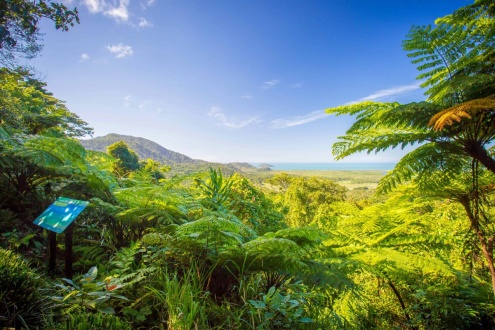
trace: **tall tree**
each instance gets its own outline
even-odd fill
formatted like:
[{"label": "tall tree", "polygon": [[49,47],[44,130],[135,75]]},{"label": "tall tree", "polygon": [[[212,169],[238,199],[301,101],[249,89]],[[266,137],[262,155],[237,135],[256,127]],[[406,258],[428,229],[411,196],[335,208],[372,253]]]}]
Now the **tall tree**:
[{"label": "tall tree", "polygon": [[456,201],[463,205],[489,268],[494,292],[495,288],[495,268],[493,262],[493,244],[495,233],[488,213],[493,189],[495,162],[492,145],[495,137],[495,103],[491,95],[495,93],[495,84],[493,48],[495,31],[494,6],[493,1],[479,0],[473,4],[456,11],[451,15],[438,19],[436,27],[413,27],[402,45],[422,73],[417,77],[424,80],[421,86],[427,88],[428,101],[402,105],[398,103],[367,102],[327,109],[327,113],[338,115],[346,114],[356,116],[356,121],[341,139],[333,145],[333,152],[337,160],[358,152],[377,152],[398,146],[419,145],[416,149],[404,156],[392,171],[388,173],[380,183],[379,190],[383,192],[391,190],[398,184],[412,180],[422,192]]},{"label": "tall tree", "polygon": [[67,31],[75,22],[79,23],[78,13],[76,8],[69,10],[64,4],[45,0],[37,0],[33,1],[25,0],[4,0],[0,2],[0,63],[5,66],[15,66],[16,58],[32,58],[41,50],[41,46],[38,41],[40,37],[39,28],[39,21],[43,18],[51,20],[55,23],[56,29]]},{"label": "tall tree", "polygon": [[59,137],[65,136],[70,137],[80,137],[92,134],[92,128],[75,114],[68,110],[63,101],[56,98],[51,93],[46,90],[46,84],[34,78],[30,72],[23,70],[17,70],[13,71],[5,68],[0,68],[0,126],[11,133],[38,134]]},{"label": "tall tree", "polygon": [[117,160],[114,169],[115,173],[121,176],[126,176],[131,172],[136,170],[140,168],[139,158],[136,152],[129,148],[127,144],[123,141],[119,141],[107,147],[107,152]]}]

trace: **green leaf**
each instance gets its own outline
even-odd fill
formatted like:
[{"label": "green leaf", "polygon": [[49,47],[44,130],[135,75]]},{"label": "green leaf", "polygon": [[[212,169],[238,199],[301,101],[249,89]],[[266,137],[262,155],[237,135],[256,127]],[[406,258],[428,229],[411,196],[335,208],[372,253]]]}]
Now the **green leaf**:
[{"label": "green leaf", "polygon": [[112,307],[108,306],[99,306],[98,305],[97,310],[103,313],[110,314],[115,314],[115,310]]}]

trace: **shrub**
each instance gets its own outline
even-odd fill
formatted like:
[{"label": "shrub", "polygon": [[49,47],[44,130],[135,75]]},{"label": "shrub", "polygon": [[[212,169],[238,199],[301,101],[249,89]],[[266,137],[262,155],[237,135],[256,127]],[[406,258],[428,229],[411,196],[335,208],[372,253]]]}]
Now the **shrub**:
[{"label": "shrub", "polygon": [[45,281],[29,267],[27,263],[22,257],[11,251],[0,248],[0,328],[5,327],[14,327],[18,329],[22,327],[30,328],[36,326],[41,326],[44,322],[45,317],[51,305],[39,289],[45,286]]},{"label": "shrub", "polygon": [[131,326],[124,321],[115,316],[110,314],[96,313],[83,313],[85,312],[72,315],[70,315],[66,320],[65,324],[57,328],[57,330],[98,330],[102,329],[109,330],[132,330]]}]

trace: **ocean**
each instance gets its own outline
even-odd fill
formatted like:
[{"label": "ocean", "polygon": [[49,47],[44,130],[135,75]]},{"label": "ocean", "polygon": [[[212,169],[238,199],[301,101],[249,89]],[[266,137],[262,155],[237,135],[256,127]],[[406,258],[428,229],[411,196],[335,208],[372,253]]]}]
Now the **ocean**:
[{"label": "ocean", "polygon": [[[263,163],[273,165],[272,170],[287,170],[285,171],[292,170],[382,170],[384,171],[391,170],[395,167],[396,163],[355,163],[335,162],[333,163]],[[251,164],[257,167],[262,163],[253,163]]]}]

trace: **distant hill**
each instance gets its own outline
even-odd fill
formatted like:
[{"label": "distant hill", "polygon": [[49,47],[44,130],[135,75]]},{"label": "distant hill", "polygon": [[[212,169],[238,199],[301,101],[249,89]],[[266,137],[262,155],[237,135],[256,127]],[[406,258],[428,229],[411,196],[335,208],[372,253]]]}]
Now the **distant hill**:
[{"label": "distant hill", "polygon": [[144,138],[125,135],[121,135],[112,133],[105,136],[79,141],[87,149],[98,151],[105,152],[107,147],[112,144],[119,141],[123,141],[133,150],[137,153],[140,159],[144,159],[151,158],[164,164],[171,165],[178,163],[187,163],[191,164],[198,163],[204,163],[204,161],[199,160],[195,160],[185,155],[169,150],[154,142]]},{"label": "distant hill", "polygon": [[254,171],[258,169],[254,166],[248,163],[244,162],[235,162],[233,163],[228,163],[227,165],[231,166],[242,171]]},{"label": "distant hill", "polygon": [[123,141],[133,150],[137,153],[140,159],[145,159],[150,158],[172,167],[172,174],[184,174],[199,171],[206,171],[210,167],[221,168],[226,175],[233,172],[256,171],[256,167],[248,163],[232,163],[228,164],[212,163],[205,161],[191,158],[178,152],[172,151],[165,148],[157,143],[144,138],[112,133],[105,136],[90,139],[80,140],[81,143],[86,149],[105,152],[107,147],[112,144],[119,141]]}]

